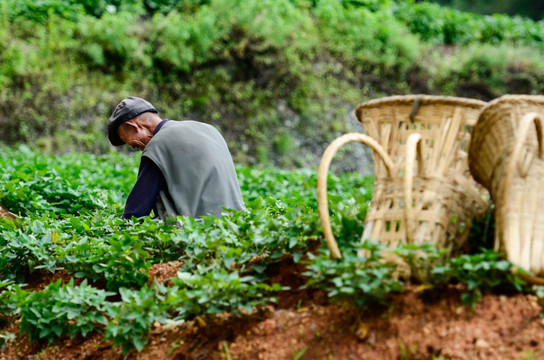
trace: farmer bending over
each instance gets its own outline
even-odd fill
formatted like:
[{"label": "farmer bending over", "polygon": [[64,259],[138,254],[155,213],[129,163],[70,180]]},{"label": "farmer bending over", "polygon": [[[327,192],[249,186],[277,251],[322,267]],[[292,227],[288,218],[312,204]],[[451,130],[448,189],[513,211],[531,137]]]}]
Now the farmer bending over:
[{"label": "farmer bending over", "polygon": [[232,158],[224,138],[213,126],[204,123],[188,120],[183,121],[163,120],[157,115],[158,111],[146,100],[131,96],[121,101],[111,115],[108,125],[108,137],[113,146],[120,146],[125,143],[143,151],[137,180],[126,201],[123,218],[148,216],[153,209],[161,220],[180,215],[197,218],[208,215],[220,216],[226,212],[223,208],[238,210],[246,210],[242,197]]}]

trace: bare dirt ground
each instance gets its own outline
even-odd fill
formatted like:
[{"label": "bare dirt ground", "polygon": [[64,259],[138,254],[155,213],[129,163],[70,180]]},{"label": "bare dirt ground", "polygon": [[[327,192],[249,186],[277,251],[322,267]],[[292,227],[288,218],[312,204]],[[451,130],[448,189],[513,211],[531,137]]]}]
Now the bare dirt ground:
[{"label": "bare dirt ground", "polygon": [[4,207],[3,208],[0,204],[0,217],[9,218],[14,219],[15,218],[14,214],[13,214],[10,212]]},{"label": "bare dirt ground", "polygon": [[[125,356],[109,341],[103,341],[101,333],[95,332],[84,338],[60,339],[52,343],[29,343],[27,335],[19,336],[0,351],[0,359],[137,359],[148,360],[171,359],[373,359],[489,359],[520,360],[544,359],[544,321],[540,316],[541,309],[533,296],[520,294],[513,296],[486,294],[473,311],[460,303],[461,288],[452,286],[439,293],[422,291],[416,286],[411,286],[408,291],[392,296],[389,308],[380,307],[364,312],[352,306],[329,303],[323,292],[294,290],[281,293],[278,303],[257,311],[252,315],[237,317],[227,314],[211,317],[200,318],[174,326],[156,323],[150,333],[148,346],[140,353],[133,350]],[[287,261],[272,267],[269,274],[272,280],[295,288],[305,280],[301,277],[302,267]],[[153,266],[149,274],[162,281],[166,281],[179,269],[179,262]],[[37,276],[30,286],[38,290],[54,278],[68,281],[70,275],[60,272],[55,274]],[[18,325],[14,322],[3,329],[18,333]]]}]

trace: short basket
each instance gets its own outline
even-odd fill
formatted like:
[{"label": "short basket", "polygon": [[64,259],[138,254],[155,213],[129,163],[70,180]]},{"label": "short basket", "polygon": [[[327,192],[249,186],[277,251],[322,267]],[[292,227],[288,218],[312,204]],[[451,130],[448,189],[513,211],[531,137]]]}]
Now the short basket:
[{"label": "short basket", "polygon": [[430,242],[451,252],[459,250],[465,242],[473,217],[484,213],[489,204],[469,172],[466,151],[469,145],[470,133],[485,102],[465,98],[418,95],[389,97],[369,101],[358,106],[355,113],[362,125],[364,134],[350,133],[339,137],[330,144],[322,157],[318,173],[318,207],[325,237],[332,256],[338,259],[341,255],[331,230],[327,197],[327,173],[334,154],[344,144],[355,141],[360,142],[372,148],[373,152],[375,185],[370,207],[366,215],[362,240],[375,240],[386,243],[390,248],[402,243],[420,243]]},{"label": "short basket", "polygon": [[508,260],[540,277],[544,275],[544,157],[543,143],[544,96],[522,95],[505,95],[490,102],[482,111],[477,122],[472,131],[473,144],[469,152],[469,165],[474,178],[487,188],[495,204],[495,251],[505,251]]}]

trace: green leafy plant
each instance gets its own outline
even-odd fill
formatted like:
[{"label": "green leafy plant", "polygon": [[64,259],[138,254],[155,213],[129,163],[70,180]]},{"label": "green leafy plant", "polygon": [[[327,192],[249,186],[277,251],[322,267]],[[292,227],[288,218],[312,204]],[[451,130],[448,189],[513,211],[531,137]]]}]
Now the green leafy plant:
[{"label": "green leafy plant", "polygon": [[0,324],[6,321],[7,317],[18,314],[18,308],[17,302],[16,300],[18,296],[23,296],[25,293],[25,291],[11,281],[2,281],[0,284]]},{"label": "green leafy plant", "polygon": [[21,315],[20,329],[29,335],[31,341],[46,339],[52,340],[53,336],[69,335],[71,339],[79,334],[85,336],[99,325],[106,325],[108,321],[107,315],[111,314],[112,306],[106,299],[112,293],[97,289],[87,284],[86,279],[78,286],[74,285],[73,278],[68,284],[62,285],[60,280],[50,284],[43,291],[28,293],[22,293],[23,296],[17,299]]},{"label": "green leafy plant", "polygon": [[179,272],[177,277],[171,279],[174,285],[169,291],[168,303],[175,309],[180,318],[191,318],[204,314],[217,314],[228,311],[238,314],[242,312],[251,313],[258,307],[275,301],[274,293],[285,289],[278,284],[269,285],[252,276],[240,276],[238,272],[228,272],[224,270],[217,270],[210,272],[207,268],[198,266],[195,273]]},{"label": "green leafy plant", "polygon": [[[381,245],[368,242],[364,243],[351,243],[351,248],[343,251],[343,258],[339,260],[331,259],[328,250],[320,251],[319,256],[309,255],[311,260],[307,262],[308,271],[303,274],[310,278],[304,287],[313,287],[322,288],[327,291],[329,297],[335,301],[347,301],[355,303],[359,307],[366,308],[378,304],[385,305],[390,294],[396,292],[401,292],[404,288],[404,283],[393,276],[397,264],[381,261],[380,255]],[[365,256],[358,256],[357,251],[363,251]]]},{"label": "green leafy plant", "polygon": [[58,266],[52,252],[52,233],[49,229],[45,229],[42,222],[36,220],[29,225],[26,231],[21,229],[15,229],[8,231],[0,231],[0,273],[5,278],[15,279],[19,282],[23,282],[26,275],[31,273],[37,269],[45,269],[54,272]]},{"label": "green leafy plant", "polygon": [[118,289],[122,299],[122,304],[115,304],[119,307],[116,314],[108,324],[105,333],[105,339],[112,339],[115,345],[121,345],[124,355],[134,347],[140,352],[148,341],[146,336],[154,322],[164,323],[167,319],[166,309],[163,303],[165,288],[159,287],[155,289],[147,286],[143,286],[138,290],[134,291],[124,288]]},{"label": "green leafy plant", "polygon": [[454,281],[466,284],[468,291],[462,295],[461,301],[466,304],[472,307],[481,300],[482,292],[496,289],[502,286],[510,287],[519,292],[521,291],[526,283],[520,276],[512,272],[514,265],[503,259],[503,254],[497,253],[490,250],[486,250],[481,253],[469,255],[462,255],[456,258],[451,259],[443,266],[436,266],[431,271],[435,279],[450,281]]},{"label": "green leafy plant", "polygon": [[480,301],[483,293],[498,290],[515,292],[528,291],[527,283],[522,278],[524,271],[515,267],[512,263],[504,259],[504,254],[498,253],[488,249],[483,249],[479,252],[472,254],[464,254],[457,257],[449,258],[445,249],[439,250],[429,244],[421,245],[402,245],[392,251],[399,256],[411,267],[412,277],[424,285],[433,289],[449,283],[460,283],[466,285],[466,291],[462,294],[461,299],[464,304],[472,308]]}]

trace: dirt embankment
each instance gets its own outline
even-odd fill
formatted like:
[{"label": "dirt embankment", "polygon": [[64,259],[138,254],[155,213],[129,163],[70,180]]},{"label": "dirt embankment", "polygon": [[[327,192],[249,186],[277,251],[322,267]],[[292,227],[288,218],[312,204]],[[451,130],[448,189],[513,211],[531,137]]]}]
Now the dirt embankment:
[{"label": "dirt embankment", "polygon": [[[29,343],[27,336],[19,336],[0,351],[0,359],[139,359],[146,360],[169,359],[402,359],[501,359],[505,360],[544,359],[544,321],[540,316],[541,309],[534,296],[520,294],[513,296],[486,294],[473,311],[460,303],[461,288],[452,286],[440,293],[421,291],[419,287],[413,285],[408,291],[392,296],[389,308],[379,307],[364,312],[352,306],[328,303],[325,293],[308,290],[292,290],[281,293],[277,305],[267,307],[247,316],[238,317],[228,314],[211,317],[204,317],[176,325],[155,324],[149,335],[149,343],[141,353],[132,350],[126,357],[99,333],[90,334],[87,338],[60,339],[51,344],[43,343]],[[293,289],[303,281],[301,266],[286,262],[271,268],[269,274],[272,279],[288,285]],[[154,266],[151,273],[160,280],[165,280],[177,270],[178,262]],[[43,276],[31,286],[38,288],[52,279]],[[3,328],[14,333],[19,332],[16,322]],[[55,277],[68,281],[68,274],[56,274]]]}]

